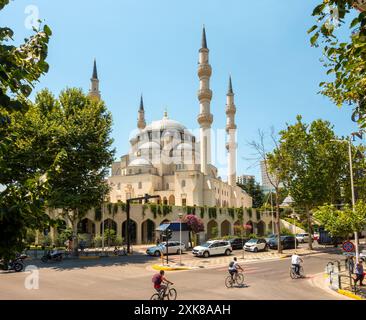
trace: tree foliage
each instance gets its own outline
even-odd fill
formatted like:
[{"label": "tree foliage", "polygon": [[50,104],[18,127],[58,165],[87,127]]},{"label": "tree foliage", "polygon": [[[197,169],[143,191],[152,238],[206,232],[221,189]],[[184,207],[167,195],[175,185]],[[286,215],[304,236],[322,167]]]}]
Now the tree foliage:
[{"label": "tree foliage", "polygon": [[[317,120],[308,125],[302,122],[301,116],[297,116],[297,122],[293,125],[288,125],[286,129],[280,132],[280,141],[279,148],[268,155],[270,167],[277,172],[281,181],[285,184],[286,188],[294,200],[297,206],[304,208],[307,216],[308,232],[312,234],[312,225],[311,210],[317,206],[327,203],[342,203],[341,192],[342,182],[349,173],[348,160],[347,145],[333,140],[337,139],[330,123],[326,121]],[[311,249],[311,242],[309,246]]]},{"label": "tree foliage", "polygon": [[[46,24],[42,30],[34,30],[33,35],[19,46],[12,45],[14,32],[9,27],[0,27],[0,155],[0,185],[3,189],[0,193],[0,258],[10,259],[16,251],[21,251],[25,245],[23,241],[27,232],[27,228],[41,228],[50,222],[48,217],[45,213],[45,207],[47,203],[48,181],[45,177],[55,166],[32,168],[26,167],[24,171],[19,171],[16,160],[21,158],[17,152],[23,148],[30,150],[32,143],[31,138],[24,141],[18,129],[17,119],[24,119],[24,114],[29,106],[28,98],[36,81],[49,69],[46,61],[48,50],[48,43],[52,32]],[[23,154],[22,162],[27,163],[36,154],[28,152]],[[0,11],[8,4],[9,0],[0,0]],[[57,159],[49,160],[56,166]],[[4,160],[5,156],[11,159],[10,161]]]},{"label": "tree foliage", "polygon": [[263,205],[264,199],[264,194],[259,183],[258,183],[252,178],[247,180],[244,184],[239,184],[238,186],[240,187],[245,191],[252,197],[253,201],[253,207],[255,208],[259,208]]},{"label": "tree foliage", "polygon": [[[327,70],[327,74],[333,76],[331,80],[321,83],[321,93],[329,98],[339,106],[346,104],[353,105],[354,109],[353,119],[358,122],[361,127],[366,128],[366,98],[364,89],[366,84],[366,12],[358,11],[360,0],[323,0],[314,10],[312,14],[317,20],[317,24],[311,27],[308,31],[311,36],[311,45],[314,46],[322,45],[325,58],[324,65]],[[348,29],[349,33],[349,38],[345,41],[339,40],[337,36],[337,31],[339,28]],[[346,21],[352,19],[350,23]]]},{"label": "tree foliage", "polygon": [[351,207],[347,205],[341,210],[337,209],[334,205],[325,205],[321,206],[314,212],[314,216],[324,227],[332,236],[336,237],[338,236],[344,238],[348,237],[348,235],[356,231],[359,232],[363,231],[366,225],[366,203],[361,200],[356,203],[355,210],[354,212]]},{"label": "tree foliage", "polygon": [[195,215],[186,215],[183,220],[183,222],[187,224],[188,228],[194,233],[196,234],[204,231],[204,225],[202,220],[200,219]]}]

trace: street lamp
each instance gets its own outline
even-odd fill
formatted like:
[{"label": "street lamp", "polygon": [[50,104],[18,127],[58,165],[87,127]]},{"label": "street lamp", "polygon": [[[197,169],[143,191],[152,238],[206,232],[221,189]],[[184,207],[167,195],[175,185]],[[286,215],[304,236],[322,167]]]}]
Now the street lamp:
[{"label": "street lamp", "polygon": [[[349,140],[344,140],[334,139],[330,141],[339,142],[344,142],[348,143],[349,148],[348,149],[349,158],[350,172],[351,187],[352,199],[352,207],[354,215],[355,213],[355,197],[354,186],[353,173],[352,154],[352,141],[350,136]],[[360,262],[359,261],[359,255],[358,236],[358,232],[356,231],[354,232],[355,238],[355,243],[356,259],[356,263]]]},{"label": "street lamp", "polygon": [[[178,214],[180,221],[180,233],[179,237],[180,247],[182,243],[182,220],[183,214],[184,213],[180,212]],[[181,247],[179,251],[180,253],[180,265],[182,265],[182,252]]]}]

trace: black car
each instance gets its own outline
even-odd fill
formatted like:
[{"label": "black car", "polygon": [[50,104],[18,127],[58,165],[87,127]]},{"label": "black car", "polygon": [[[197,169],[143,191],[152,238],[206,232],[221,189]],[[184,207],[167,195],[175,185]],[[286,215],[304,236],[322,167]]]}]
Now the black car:
[{"label": "black car", "polygon": [[[293,236],[281,236],[281,241],[282,249],[295,249],[295,240],[296,242],[296,246],[297,248],[299,243],[298,240]],[[278,237],[273,237],[275,238],[271,238],[268,243],[270,249],[278,249]]]},{"label": "black car", "polygon": [[231,245],[233,250],[237,250],[241,249],[242,251],[243,247],[243,245],[250,239],[244,238],[235,238],[228,240],[229,241]]}]

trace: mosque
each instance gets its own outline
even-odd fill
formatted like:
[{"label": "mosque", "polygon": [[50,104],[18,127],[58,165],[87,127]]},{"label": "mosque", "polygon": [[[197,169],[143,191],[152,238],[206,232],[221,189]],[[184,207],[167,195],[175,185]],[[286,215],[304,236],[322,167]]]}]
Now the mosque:
[{"label": "mosque", "polygon": [[[187,208],[195,208],[195,214],[203,220],[205,230],[200,236],[202,241],[215,236],[233,235],[243,223],[252,227],[247,232],[263,235],[272,229],[271,215],[252,210],[252,199],[246,192],[236,185],[237,177],[237,149],[236,134],[237,126],[235,120],[236,110],[232,82],[230,76],[226,100],[226,125],[227,141],[226,148],[228,164],[227,173],[227,181],[222,180],[211,160],[211,128],[214,118],[210,110],[212,95],[210,84],[212,69],[209,63],[209,51],[207,44],[205,27],[203,29],[201,47],[199,51],[198,77],[199,81],[198,99],[200,108],[197,120],[200,128],[199,137],[194,136],[182,123],[169,118],[166,111],[162,119],[147,124],[145,117],[145,109],[142,96],[139,107],[136,133],[130,140],[130,150],[111,166],[111,176],[107,179],[111,189],[108,201],[110,205],[102,210],[102,216],[97,216],[95,210],[91,210],[83,220],[79,222],[79,233],[86,234],[91,238],[102,234],[102,228],[113,228],[118,236],[125,237],[127,228],[126,217],[122,204],[131,198],[142,197],[146,194],[159,196],[150,205],[138,204],[131,206],[131,220],[130,232],[132,242],[137,244],[153,242],[156,238],[156,228],[161,224],[170,221],[177,221],[180,213],[189,213]],[[89,96],[94,99],[101,99],[96,63],[95,60]],[[156,206],[158,210],[152,208],[152,205]]]}]

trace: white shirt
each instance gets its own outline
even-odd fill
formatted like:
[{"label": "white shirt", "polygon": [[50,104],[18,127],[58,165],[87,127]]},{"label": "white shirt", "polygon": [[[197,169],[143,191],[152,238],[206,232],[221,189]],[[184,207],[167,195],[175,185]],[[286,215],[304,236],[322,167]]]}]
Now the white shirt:
[{"label": "white shirt", "polygon": [[235,260],[233,266],[228,269],[231,270],[233,271],[238,269],[238,262],[236,261]]},{"label": "white shirt", "polygon": [[291,262],[293,264],[300,264],[300,260],[301,261],[299,256],[297,255],[292,255]]}]

